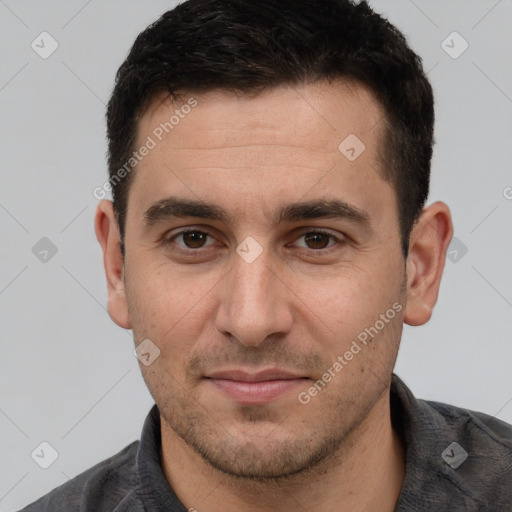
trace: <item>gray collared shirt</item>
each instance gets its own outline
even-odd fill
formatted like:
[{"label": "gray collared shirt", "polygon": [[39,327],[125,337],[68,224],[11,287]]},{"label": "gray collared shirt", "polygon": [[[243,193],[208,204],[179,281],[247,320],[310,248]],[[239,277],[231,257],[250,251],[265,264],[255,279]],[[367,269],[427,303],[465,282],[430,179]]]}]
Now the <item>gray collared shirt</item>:
[{"label": "gray collared shirt", "polygon": [[[405,446],[406,458],[406,476],[395,512],[471,512],[475,511],[512,512],[512,426],[490,416],[441,403],[418,400],[397,376],[393,375],[391,391],[392,422],[400,433]],[[117,454],[96,465],[25,508],[21,512],[59,511],[102,512],[187,512],[187,508],[180,502],[169,485],[163,473],[160,456],[161,434],[158,408],[155,404],[145,420],[140,441],[133,442]]]}]

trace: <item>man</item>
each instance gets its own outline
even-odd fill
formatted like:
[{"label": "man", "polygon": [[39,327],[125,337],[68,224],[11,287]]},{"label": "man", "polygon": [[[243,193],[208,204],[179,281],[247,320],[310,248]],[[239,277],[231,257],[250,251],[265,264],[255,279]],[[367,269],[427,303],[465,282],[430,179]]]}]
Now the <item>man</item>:
[{"label": "man", "polygon": [[119,71],[107,113],[111,201],[99,203],[95,227],[103,252],[109,294],[108,313],[119,326],[133,331],[142,374],[155,402],[138,441],[60,487],[24,510],[159,511],[443,511],[512,510],[512,427],[492,417],[447,405],[417,400],[393,372],[404,322],[412,326],[427,323],[436,302],[447,249],[453,231],[449,209],[440,201],[427,206],[434,120],[432,91],[418,59],[399,32],[364,3],[354,4],[346,0],[188,0],[165,14],[139,36]]}]

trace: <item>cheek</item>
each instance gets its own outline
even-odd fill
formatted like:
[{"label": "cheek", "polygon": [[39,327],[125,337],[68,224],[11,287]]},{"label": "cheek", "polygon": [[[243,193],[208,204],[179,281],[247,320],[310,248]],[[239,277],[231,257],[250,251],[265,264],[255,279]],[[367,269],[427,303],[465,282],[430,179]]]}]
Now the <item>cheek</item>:
[{"label": "cheek", "polygon": [[364,267],[340,268],[328,276],[302,278],[296,278],[290,282],[290,288],[300,300],[296,302],[299,308],[298,315],[308,323],[311,331],[322,345],[334,357],[342,350],[351,344],[361,332],[373,325],[400,299],[401,274],[397,263],[386,264],[382,264],[380,269],[376,269],[375,264]]},{"label": "cheek", "polygon": [[[184,358],[205,328],[207,321],[213,317],[215,288],[222,276],[216,272],[200,272],[191,268],[180,271],[177,266],[167,262],[158,262],[140,257],[138,261],[127,261],[126,292],[132,325],[135,338],[138,342],[147,338],[153,341],[160,349],[162,358],[177,362]],[[137,269],[130,273],[130,268]]]}]

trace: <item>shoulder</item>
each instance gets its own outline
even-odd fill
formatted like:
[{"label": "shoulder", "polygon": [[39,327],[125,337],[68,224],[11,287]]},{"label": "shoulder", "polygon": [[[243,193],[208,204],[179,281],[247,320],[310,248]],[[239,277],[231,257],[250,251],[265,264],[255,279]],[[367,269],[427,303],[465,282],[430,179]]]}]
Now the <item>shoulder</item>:
[{"label": "shoulder", "polygon": [[431,416],[441,429],[454,433],[461,441],[466,443],[467,448],[472,452],[473,456],[480,455],[492,456],[499,455],[500,462],[511,471],[512,447],[512,425],[497,418],[484,413],[470,410],[439,402],[418,400],[419,406]]},{"label": "shoulder", "polygon": [[391,398],[393,422],[404,441],[406,452],[406,476],[397,511],[434,510],[443,509],[472,511],[507,510],[512,502],[512,487],[508,484],[512,479],[512,425],[486,414],[439,402],[417,399],[408,388],[397,376],[393,375]]},{"label": "shoulder", "polygon": [[67,511],[92,511],[97,512],[119,510],[137,510],[133,505],[134,493],[137,486],[137,476],[135,464],[139,441],[134,441],[118,453],[90,468],[69,481],[56,488],[46,495],[24,508],[19,512]]},{"label": "shoulder", "polygon": [[509,484],[512,480],[512,425],[486,414],[438,402],[418,400],[419,409],[429,418],[432,439],[437,466],[444,480],[474,502],[476,510],[505,510],[512,502],[512,488]]}]

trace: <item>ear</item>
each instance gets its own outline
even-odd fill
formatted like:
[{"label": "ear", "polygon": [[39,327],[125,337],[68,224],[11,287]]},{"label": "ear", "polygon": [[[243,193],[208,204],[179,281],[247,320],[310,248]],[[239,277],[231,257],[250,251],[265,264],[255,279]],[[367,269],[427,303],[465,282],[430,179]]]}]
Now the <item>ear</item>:
[{"label": "ear", "polygon": [[131,329],[131,324],[129,316],[125,290],[124,275],[124,260],[121,251],[121,242],[119,230],[112,202],[107,200],[102,200],[99,204],[97,208],[95,220],[95,228],[96,236],[102,248],[103,254],[104,267],[106,275],[108,288],[108,312],[112,320],[121,327],[127,329]]},{"label": "ear", "polygon": [[447,249],[453,234],[453,228],[450,211],[447,205],[441,202],[436,202],[424,209],[413,229],[410,236],[409,253],[407,259],[407,303],[404,314],[404,322],[413,326],[423,325],[431,318],[433,308],[437,301],[440,283],[445,263]]}]

